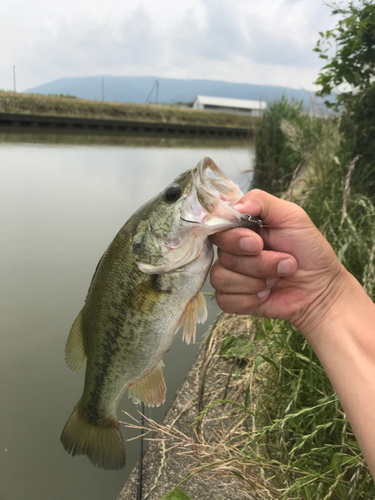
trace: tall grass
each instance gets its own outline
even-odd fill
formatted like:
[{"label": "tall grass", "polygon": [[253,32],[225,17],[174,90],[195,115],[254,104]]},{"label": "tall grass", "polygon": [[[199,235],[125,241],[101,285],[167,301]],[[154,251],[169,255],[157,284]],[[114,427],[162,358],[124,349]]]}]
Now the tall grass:
[{"label": "tall grass", "polygon": [[[281,195],[289,185],[296,166],[305,160],[305,155],[309,153],[311,138],[318,133],[321,125],[321,121],[312,119],[303,111],[302,102],[289,101],[284,97],[278,101],[273,102],[265,112],[256,133],[256,153],[254,169],[253,187],[263,189],[276,195]],[[282,125],[286,121],[294,126],[295,135],[294,140],[285,134]]]},{"label": "tall grass", "polygon": [[[279,486],[285,489],[281,498],[322,499],[355,499],[375,497],[375,486],[346,418],[328,379],[311,348],[296,329],[284,322],[263,320],[258,323],[258,335],[265,341],[265,351],[258,362],[257,369],[266,368],[261,379],[259,394],[265,404],[257,407],[255,414],[259,428],[251,440],[260,440],[265,459],[280,465]],[[341,262],[362,284],[373,299],[375,237],[375,210],[372,200],[362,192],[360,181],[350,186],[350,182],[355,176],[355,161],[350,162],[344,147],[337,120],[323,120],[310,116],[302,128],[295,122],[282,121],[280,125],[287,146],[300,154],[304,162],[295,201],[301,205],[331,244]],[[309,120],[312,126],[306,126]]]},{"label": "tall grass", "polygon": [[273,483],[280,489],[280,498],[287,499],[367,499],[375,497],[375,486],[362,457],[357,443],[330,383],[325,373],[315,355],[300,333],[285,322],[264,320],[258,323],[258,339],[263,338],[265,350],[258,358],[254,368],[258,373],[257,406],[246,411],[251,411],[256,422],[256,430],[248,434],[249,457],[253,456],[263,467],[269,464],[279,469],[274,475]]}]

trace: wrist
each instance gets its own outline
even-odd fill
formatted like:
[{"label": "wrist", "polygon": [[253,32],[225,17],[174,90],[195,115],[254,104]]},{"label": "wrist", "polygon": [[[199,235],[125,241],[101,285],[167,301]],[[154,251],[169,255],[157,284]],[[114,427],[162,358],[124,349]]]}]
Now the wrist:
[{"label": "wrist", "polygon": [[353,294],[358,298],[358,294],[367,296],[364,290],[355,278],[340,264],[338,264],[336,274],[331,278],[322,291],[319,292],[311,303],[306,309],[302,315],[292,322],[301,332],[309,343],[313,346],[326,331],[330,331],[331,326],[333,326],[350,311],[354,299]]}]

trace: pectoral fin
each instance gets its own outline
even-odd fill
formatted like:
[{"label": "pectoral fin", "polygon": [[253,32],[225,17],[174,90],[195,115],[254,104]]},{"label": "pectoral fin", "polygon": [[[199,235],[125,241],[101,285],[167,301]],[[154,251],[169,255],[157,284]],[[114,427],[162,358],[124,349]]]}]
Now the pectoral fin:
[{"label": "pectoral fin", "polygon": [[163,297],[165,293],[169,293],[169,291],[159,290],[155,285],[153,281],[150,280],[142,283],[132,290],[129,295],[125,299],[124,306],[135,314],[143,315],[144,314],[152,314],[153,309],[159,302]]},{"label": "pectoral fin", "polygon": [[207,312],[206,301],[202,293],[200,291],[196,296],[191,299],[186,308],[181,318],[179,323],[179,327],[183,326],[183,336],[182,340],[185,340],[189,345],[192,339],[195,343],[196,329],[196,323],[204,323],[207,318]]},{"label": "pectoral fin", "polygon": [[166,387],[162,369],[164,365],[162,361],[147,375],[138,381],[128,387],[129,396],[136,403],[142,401],[149,406],[159,406],[165,402],[166,391]]},{"label": "pectoral fin", "polygon": [[67,341],[65,350],[66,362],[73,372],[78,373],[82,367],[86,359],[86,355],[83,340],[82,316],[82,312],[80,312],[73,324],[70,331]]}]

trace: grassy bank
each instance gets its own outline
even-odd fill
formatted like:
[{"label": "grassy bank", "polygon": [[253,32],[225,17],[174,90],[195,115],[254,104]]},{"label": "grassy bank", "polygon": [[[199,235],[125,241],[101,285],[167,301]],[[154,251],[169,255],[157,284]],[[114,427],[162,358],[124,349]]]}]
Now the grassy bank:
[{"label": "grassy bank", "polygon": [[125,103],[107,102],[79,99],[74,97],[56,96],[48,96],[33,94],[26,94],[0,91],[0,113],[13,113],[88,118],[135,121],[208,126],[218,126],[248,128],[256,128],[260,118],[226,113],[218,113],[203,111],[181,106],[156,104],[145,105]]}]

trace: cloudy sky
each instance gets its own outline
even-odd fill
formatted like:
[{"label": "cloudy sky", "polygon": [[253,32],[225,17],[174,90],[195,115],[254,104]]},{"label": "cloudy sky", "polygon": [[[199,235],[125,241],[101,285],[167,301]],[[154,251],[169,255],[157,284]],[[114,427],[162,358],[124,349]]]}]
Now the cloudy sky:
[{"label": "cloudy sky", "polygon": [[322,0],[79,0],[0,0],[0,89],[13,89],[13,65],[16,70],[16,84],[19,91],[63,77],[98,75],[120,75],[212,79],[246,83],[281,85],[311,90],[322,62],[313,50],[320,32],[335,26],[337,20]]}]

